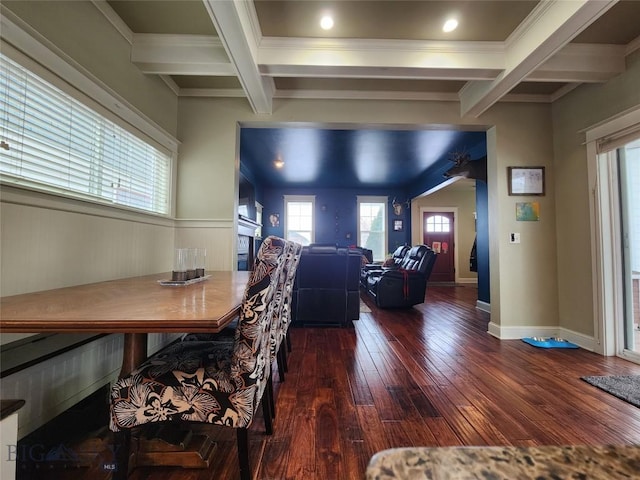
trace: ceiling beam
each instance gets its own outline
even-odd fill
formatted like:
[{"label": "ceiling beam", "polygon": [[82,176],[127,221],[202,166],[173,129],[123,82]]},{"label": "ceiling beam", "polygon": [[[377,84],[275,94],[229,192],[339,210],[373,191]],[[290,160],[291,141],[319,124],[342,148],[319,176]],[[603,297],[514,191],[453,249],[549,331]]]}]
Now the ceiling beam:
[{"label": "ceiling beam", "polygon": [[131,61],[145,74],[235,76],[237,71],[230,61],[221,42],[217,37],[196,35],[154,34],[134,34],[131,51]]},{"label": "ceiling beam", "polygon": [[220,38],[222,44],[231,62],[235,66],[239,80],[254,112],[258,114],[272,114],[273,93],[275,89],[272,78],[262,76],[257,66],[257,45],[261,35],[253,3],[239,0],[230,1],[208,0],[203,0],[206,8]]},{"label": "ceiling beam", "polygon": [[460,92],[461,116],[479,116],[498,101],[520,82],[532,75],[534,71],[616,3],[618,0],[575,0],[571,1],[550,0],[541,2],[506,41],[505,71],[492,81],[471,81]]},{"label": "ceiling beam", "polygon": [[273,76],[298,76],[394,78],[446,79],[492,79],[504,69],[504,47],[502,42],[458,42],[352,39],[275,38],[265,37],[260,43],[258,51],[258,60],[262,74]]},{"label": "ceiling beam", "polygon": [[626,47],[622,45],[582,44],[568,44],[545,62],[526,78],[527,81],[545,81],[590,83],[599,82],[605,82],[625,71],[625,61]]},{"label": "ceiling beam", "polygon": [[[368,45],[358,40],[358,48],[349,41],[343,43],[340,49],[325,49],[324,54],[343,58],[331,66],[291,61],[294,51],[276,40],[282,47],[279,53],[273,51],[275,47],[269,39],[265,39],[270,56],[280,64],[262,64],[259,68],[262,75],[277,77],[412,79],[481,80],[493,80],[501,73],[504,62],[503,48],[496,45],[455,46],[449,45],[423,45],[420,49],[415,45],[402,47],[398,44],[385,50],[393,52],[385,66],[380,66],[383,56],[376,40]],[[146,74],[221,76],[236,76],[236,68],[230,61],[219,38],[212,36],[164,34],[132,34],[132,61]],[[626,47],[622,45],[568,44],[527,77],[527,81],[585,82],[603,82],[624,71]],[[445,60],[423,58],[420,65],[410,65],[410,57],[415,56],[417,51]],[[357,58],[350,65],[343,57]],[[464,68],[455,63],[465,64]]]}]

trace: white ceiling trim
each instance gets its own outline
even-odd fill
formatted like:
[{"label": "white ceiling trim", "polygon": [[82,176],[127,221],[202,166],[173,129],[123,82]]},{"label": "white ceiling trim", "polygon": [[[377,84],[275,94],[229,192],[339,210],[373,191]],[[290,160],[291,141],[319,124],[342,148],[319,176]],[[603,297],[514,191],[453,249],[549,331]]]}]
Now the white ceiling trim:
[{"label": "white ceiling trim", "polygon": [[178,93],[180,97],[225,97],[242,98],[246,97],[245,91],[239,88],[237,89],[196,88],[180,88]]},{"label": "white ceiling trim", "polygon": [[221,42],[217,37],[196,35],[155,34],[134,34],[130,60],[144,73],[163,74],[235,76],[237,71],[231,63]]},{"label": "white ceiling trim", "polygon": [[504,47],[502,42],[453,42],[347,39],[267,38],[263,38],[258,49],[258,61],[263,72],[269,74],[278,74],[278,70],[288,68],[290,72],[294,72],[296,68],[301,71],[314,67],[405,68],[420,69],[452,69],[462,71],[487,70],[500,71],[504,69]]},{"label": "white ceiling trim", "polygon": [[469,82],[460,92],[461,108],[461,116],[469,115],[476,117],[480,115],[498,101],[520,82],[529,76],[542,64],[617,2],[617,0],[575,0],[571,1],[549,0],[539,4],[506,41],[506,70],[492,82],[480,81]]},{"label": "white ceiling trim", "polygon": [[[504,42],[458,42],[442,41],[263,37],[254,5],[251,1],[222,2],[214,0],[202,0],[220,37],[159,34],[134,34],[105,0],[91,0],[94,5],[132,46],[132,60],[144,73],[159,74],[172,91],[180,96],[222,97],[247,97],[255,113],[271,113],[273,98],[295,98],[340,99],[345,98],[453,101],[454,94],[441,92],[335,91],[304,90],[300,91],[276,91],[272,77],[354,78],[435,80],[463,80],[468,82],[458,95],[462,115],[478,116],[498,101],[555,101],[581,83],[604,82],[625,70],[625,56],[640,49],[640,36],[625,46],[616,45],[568,44],[571,39],[614,5],[618,0],[548,0],[541,2]],[[234,89],[182,89],[167,75],[237,76],[244,90]],[[571,82],[550,95],[509,95],[509,91],[522,80],[541,82]]]},{"label": "white ceiling trim", "polygon": [[[362,100],[385,101],[436,101],[459,102],[457,93],[437,92],[378,91],[330,90],[308,90],[276,90],[273,99],[339,100]],[[213,98],[236,97],[245,97],[243,89],[187,88],[180,88],[179,97],[209,97]],[[505,102],[536,103],[551,103],[554,95],[538,94],[507,94],[500,100]]]},{"label": "white ceiling trim", "polygon": [[275,89],[272,78],[262,77],[259,71],[255,55],[259,39],[255,38],[256,32],[254,14],[250,13],[253,8],[252,2],[230,2],[214,0],[204,0],[204,4],[209,14],[229,58],[236,68],[238,77],[250,104],[256,114],[272,114],[272,97]]},{"label": "white ceiling trim", "polygon": [[640,49],[640,36],[638,36],[627,45],[625,51],[625,55],[629,55],[639,49]]},{"label": "white ceiling trim", "polygon": [[565,85],[550,95],[551,104],[563,96],[567,94],[582,84],[579,83],[570,83]]},{"label": "white ceiling trim", "polygon": [[422,101],[458,101],[458,93],[434,92],[389,91],[336,90],[281,90],[277,89],[273,98],[286,99],[320,99],[343,100],[352,100],[357,99],[361,100]]},{"label": "white ceiling trim", "polygon": [[[221,41],[218,37],[210,36],[162,34],[134,34],[132,38],[132,60],[145,74],[235,76],[236,70],[229,60]],[[368,56],[375,57],[377,66],[345,65],[329,68],[325,65],[304,65],[297,61],[295,65],[260,65],[259,70],[262,75],[279,77],[414,79],[483,80],[495,80],[505,62],[503,49],[495,49],[492,44],[488,49],[491,58],[485,65],[493,65],[499,68],[473,68],[465,57],[459,61],[470,66],[449,68],[399,66],[381,65],[380,56],[376,48],[368,49]],[[584,82],[603,82],[624,71],[627,47],[618,45],[605,45],[571,44],[564,47],[526,79],[529,81]],[[412,56],[417,51],[441,51],[437,56],[451,58],[455,49],[448,43],[446,49],[443,44],[436,48],[410,51]],[[478,52],[488,50],[483,48],[474,49],[462,47],[457,49],[459,54],[478,59]],[[405,65],[413,59],[402,60],[408,51],[391,49],[398,65]],[[290,50],[284,50],[279,57],[292,55]],[[361,55],[351,49],[350,59]],[[496,52],[504,58],[495,62]],[[278,40],[278,44],[291,43]],[[364,42],[355,42],[362,46]],[[342,52],[349,51],[343,48]]]},{"label": "white ceiling trim", "polygon": [[458,80],[467,81],[471,79],[484,80],[493,80],[502,70],[461,69],[445,68],[437,69],[431,68],[393,67],[370,67],[348,66],[293,66],[271,65],[260,65],[260,71],[265,75],[275,77],[333,78],[362,78],[385,79],[406,79],[423,80],[427,79],[436,80],[442,79],[447,80]]},{"label": "white ceiling trim", "polygon": [[107,19],[126,40],[131,44],[133,43],[133,37],[134,33],[122,19],[118,15],[108,3],[106,0],[91,0],[94,5]]},{"label": "white ceiling trim", "polygon": [[160,79],[171,89],[176,96],[180,95],[179,94],[180,88],[173,79],[173,78],[167,75],[160,75]]}]

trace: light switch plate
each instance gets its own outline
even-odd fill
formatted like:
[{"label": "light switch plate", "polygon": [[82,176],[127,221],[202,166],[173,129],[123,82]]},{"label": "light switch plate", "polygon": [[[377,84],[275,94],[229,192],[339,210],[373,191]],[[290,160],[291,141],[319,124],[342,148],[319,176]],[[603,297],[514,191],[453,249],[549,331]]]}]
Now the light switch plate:
[{"label": "light switch plate", "polygon": [[520,233],[510,233],[510,243],[515,244],[519,244],[520,242]]}]

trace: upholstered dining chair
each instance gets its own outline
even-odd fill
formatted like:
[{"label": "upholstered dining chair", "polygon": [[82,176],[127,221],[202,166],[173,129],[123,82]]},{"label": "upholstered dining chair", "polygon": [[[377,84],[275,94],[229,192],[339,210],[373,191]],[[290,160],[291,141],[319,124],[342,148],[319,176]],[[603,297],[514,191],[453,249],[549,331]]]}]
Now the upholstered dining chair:
[{"label": "upholstered dining chair", "polygon": [[[270,342],[271,348],[271,361],[276,360],[280,381],[284,381],[284,376],[287,369],[286,351],[282,346],[288,335],[288,328],[291,322],[291,302],[295,277],[302,249],[302,245],[292,241],[285,241],[284,253],[285,259],[282,273],[279,278],[278,284],[274,293],[273,304],[273,315]],[[237,323],[237,321],[218,334],[198,333],[187,334],[183,337],[183,341],[209,341],[222,342],[232,340]],[[290,341],[287,341],[287,347],[290,352]]]},{"label": "upholstered dining chair", "polygon": [[284,381],[285,373],[287,370],[287,347],[290,351],[290,341],[285,343],[288,337],[288,330],[291,323],[291,308],[293,288],[302,250],[302,245],[291,241],[287,241],[285,264],[283,273],[280,277],[279,283],[275,294],[276,298],[274,302],[274,315],[272,320],[271,343],[271,357],[277,361],[278,371],[280,381]]},{"label": "upholstered dining chair", "polygon": [[284,266],[286,241],[274,236],[265,238],[260,248],[245,291],[233,342],[190,341],[176,343],[152,356],[129,375],[117,380],[111,388],[111,404],[110,427],[115,434],[118,445],[118,468],[126,476],[128,472],[130,434],[132,428],[160,422],[195,422],[213,424],[236,428],[241,480],[251,479],[248,450],[248,431],[258,407],[262,403],[266,432],[272,434],[269,391],[267,387],[271,371],[271,336],[274,304],[273,300]]}]

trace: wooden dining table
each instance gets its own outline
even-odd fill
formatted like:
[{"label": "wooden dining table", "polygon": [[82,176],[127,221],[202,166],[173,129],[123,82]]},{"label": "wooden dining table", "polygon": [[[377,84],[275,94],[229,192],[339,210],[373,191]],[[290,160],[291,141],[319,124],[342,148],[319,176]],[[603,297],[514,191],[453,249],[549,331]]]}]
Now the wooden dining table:
[{"label": "wooden dining table", "polygon": [[120,376],[127,375],[147,357],[147,333],[172,333],[194,332],[216,333],[222,330],[239,314],[243,295],[249,276],[249,271],[211,271],[204,280],[187,285],[164,285],[159,282],[171,279],[171,272],[61,288],[0,298],[0,331],[7,333],[124,333],[123,359]]},{"label": "wooden dining table", "polygon": [[[120,377],[128,375],[147,358],[147,337],[149,333],[216,333],[227,327],[240,312],[243,297],[250,273],[246,271],[211,271],[200,281],[186,285],[165,285],[171,277],[171,272],[107,281],[0,298],[0,330],[4,333],[124,333],[123,356]],[[151,439],[141,439],[134,464],[140,465],[179,465],[205,469],[212,460],[216,444],[206,435],[194,435],[189,431],[179,431],[179,439],[173,430]],[[126,478],[126,472],[114,472],[114,478]],[[101,454],[97,451],[88,453],[95,456]]]}]

